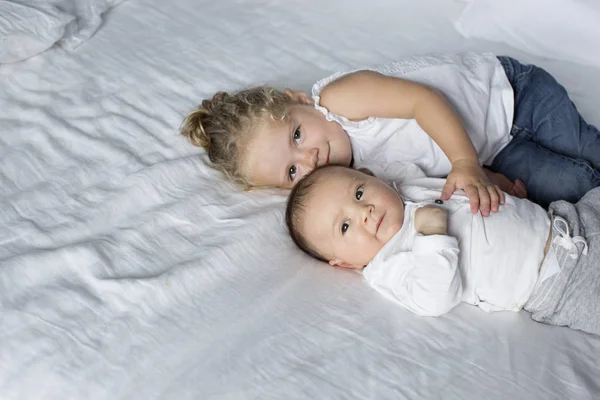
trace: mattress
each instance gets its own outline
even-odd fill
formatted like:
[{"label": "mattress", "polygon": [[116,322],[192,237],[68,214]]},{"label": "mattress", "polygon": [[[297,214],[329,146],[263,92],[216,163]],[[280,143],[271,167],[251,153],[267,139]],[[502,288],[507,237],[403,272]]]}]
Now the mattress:
[{"label": "mattress", "polygon": [[333,72],[430,52],[487,51],[510,55],[546,68],[564,84],[587,121],[600,125],[600,66],[524,53],[504,43],[464,37],[453,26],[467,3],[463,1],[329,0],[226,0],[128,0],[109,12],[97,34],[73,51],[57,47],[21,63],[0,65],[0,399],[265,399],[296,398],[593,399],[600,394],[600,338],[577,331],[534,323],[526,312],[488,314],[464,304],[441,318],[423,318],[412,315],[370,289],[359,274],[330,268],[301,254],[287,237],[281,216],[286,193],[275,190],[243,192],[227,182],[211,168],[203,151],[188,144],[177,132],[184,115],[213,92],[264,84],[308,90],[313,82]]}]

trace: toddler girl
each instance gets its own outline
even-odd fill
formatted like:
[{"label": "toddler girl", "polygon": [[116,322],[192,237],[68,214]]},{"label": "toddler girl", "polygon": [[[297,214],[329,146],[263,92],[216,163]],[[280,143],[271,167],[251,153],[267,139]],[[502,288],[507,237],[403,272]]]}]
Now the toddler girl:
[{"label": "toddler girl", "polygon": [[[188,115],[183,124],[182,133],[194,144],[205,148],[211,161],[230,178],[247,186],[272,186],[292,188],[299,179],[317,166],[331,163],[359,167],[366,163],[412,162],[418,165],[428,176],[448,177],[441,198],[447,200],[456,189],[463,189],[469,197],[472,213],[480,209],[484,216],[503,202],[503,194],[490,178],[506,190],[523,196],[525,184],[530,199],[544,206],[557,199],[576,201],[592,188],[600,185],[600,132],[582,119],[563,88],[546,71],[531,65],[523,65],[514,59],[486,54],[465,53],[456,55],[413,57],[386,64],[333,75],[318,82],[313,86],[311,99],[306,93],[288,90],[284,93],[265,87],[254,88],[233,94],[219,93]],[[481,164],[500,175],[483,171]]]}]

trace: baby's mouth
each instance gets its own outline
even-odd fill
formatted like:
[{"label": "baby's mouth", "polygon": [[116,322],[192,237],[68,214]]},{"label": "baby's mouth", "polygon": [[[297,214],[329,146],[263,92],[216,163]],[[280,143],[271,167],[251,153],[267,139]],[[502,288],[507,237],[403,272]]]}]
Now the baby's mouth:
[{"label": "baby's mouth", "polygon": [[375,234],[377,235],[378,232],[384,218],[385,214],[383,215],[382,215],[376,226],[376,230]]}]

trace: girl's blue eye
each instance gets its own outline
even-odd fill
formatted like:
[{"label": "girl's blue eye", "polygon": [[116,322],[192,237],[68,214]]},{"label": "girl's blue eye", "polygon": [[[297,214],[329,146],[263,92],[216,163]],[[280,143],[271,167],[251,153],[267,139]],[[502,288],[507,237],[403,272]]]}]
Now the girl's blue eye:
[{"label": "girl's blue eye", "polygon": [[294,180],[297,170],[296,166],[294,165],[293,165],[289,168],[288,175],[290,179],[290,180]]},{"label": "girl's blue eye", "polygon": [[361,200],[362,197],[364,192],[364,188],[362,187],[358,187],[355,193],[356,200]]},{"label": "girl's blue eye", "polygon": [[347,231],[349,229],[349,225],[348,221],[346,221],[342,224],[341,228],[341,232],[343,236]]},{"label": "girl's blue eye", "polygon": [[301,138],[302,135],[299,127],[294,131],[293,135],[293,139],[296,144],[298,144],[298,142]]}]

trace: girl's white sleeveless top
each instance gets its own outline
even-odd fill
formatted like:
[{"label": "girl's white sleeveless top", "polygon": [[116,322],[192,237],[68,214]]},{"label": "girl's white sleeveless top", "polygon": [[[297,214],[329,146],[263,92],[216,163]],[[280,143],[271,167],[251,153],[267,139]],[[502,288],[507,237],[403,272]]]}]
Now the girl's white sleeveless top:
[{"label": "girl's white sleeveless top", "polygon": [[351,141],[355,167],[359,167],[364,163],[373,163],[408,162],[418,165],[428,176],[439,177],[447,175],[452,168],[448,159],[439,147],[421,128],[414,119],[394,119],[371,117],[362,121],[351,121],[344,117],[330,112],[320,105],[320,93],[325,86],[344,75],[361,70],[372,70],[383,74],[417,82],[435,88],[443,94],[460,116],[478,154],[481,164],[489,165],[497,154],[507,145],[511,138],[510,132],[514,110],[514,101],[513,90],[499,61],[493,54],[464,53],[452,55],[433,55],[412,57],[380,65],[360,68],[352,71],[336,73],[315,83],[312,89],[312,94],[316,108],[323,113],[328,120],[338,122],[348,134]]}]

